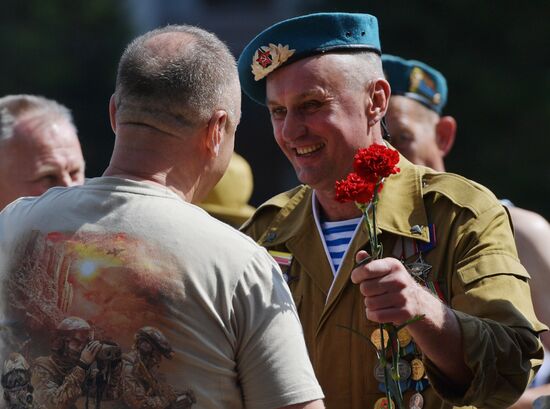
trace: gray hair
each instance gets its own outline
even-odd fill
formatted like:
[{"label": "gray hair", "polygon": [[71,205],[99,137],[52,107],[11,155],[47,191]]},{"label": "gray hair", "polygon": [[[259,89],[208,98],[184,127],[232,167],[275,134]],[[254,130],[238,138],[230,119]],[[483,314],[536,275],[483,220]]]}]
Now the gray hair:
[{"label": "gray hair", "polygon": [[354,64],[349,66],[348,75],[350,85],[355,86],[361,86],[372,80],[375,80],[381,78],[385,78],[380,57],[377,53],[364,51],[360,52],[352,53],[347,54],[350,55]]},{"label": "gray hair", "polygon": [[[235,58],[224,43],[213,34],[197,27],[186,25],[169,25],[165,27],[153,30],[135,39],[128,45],[120,59],[116,81],[115,102],[118,110],[123,107],[153,114],[157,112],[171,115],[184,125],[192,127],[209,120],[213,112],[218,109],[225,109],[228,113],[230,122],[234,125],[238,122],[240,115],[240,90]],[[184,46],[178,45],[177,52],[160,52],[148,46],[148,40],[161,34],[178,32],[188,34],[190,38]]]},{"label": "gray hair", "polygon": [[73,118],[69,109],[65,106],[53,100],[41,96],[33,95],[20,94],[18,95],[8,95],[0,98],[0,142],[8,139],[14,137],[14,128],[19,118],[26,117],[58,117],[63,118],[74,126]]}]

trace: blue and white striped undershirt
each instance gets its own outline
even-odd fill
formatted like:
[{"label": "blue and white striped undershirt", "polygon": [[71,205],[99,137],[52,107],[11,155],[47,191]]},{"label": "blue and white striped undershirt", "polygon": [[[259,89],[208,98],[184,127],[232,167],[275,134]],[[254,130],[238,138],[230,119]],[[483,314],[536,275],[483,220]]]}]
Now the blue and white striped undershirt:
[{"label": "blue and white striped undershirt", "polygon": [[328,222],[330,221],[321,222],[321,228],[327,249],[330,255],[334,268],[335,275],[337,273],[340,265],[345,255],[347,249],[354,235],[356,229],[362,218],[357,218],[340,221]]}]

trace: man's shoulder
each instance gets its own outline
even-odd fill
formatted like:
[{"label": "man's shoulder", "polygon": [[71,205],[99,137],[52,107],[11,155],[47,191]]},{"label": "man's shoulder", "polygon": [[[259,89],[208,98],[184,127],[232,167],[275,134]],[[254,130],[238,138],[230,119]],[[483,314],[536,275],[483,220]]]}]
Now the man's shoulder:
[{"label": "man's shoulder", "polygon": [[422,193],[425,198],[435,200],[442,197],[446,198],[456,206],[470,210],[476,217],[488,210],[497,206],[501,206],[498,200],[492,192],[484,186],[478,183],[457,174],[444,172],[438,172],[427,170],[423,177],[423,186]]},{"label": "man's shoulder", "polygon": [[306,185],[301,185],[294,188],[274,196],[259,206],[251,218],[242,225],[241,230],[246,232],[254,224],[267,222],[273,219],[283,208],[289,212],[297,207],[305,201],[305,199],[311,197],[311,188]]},{"label": "man's shoulder", "polygon": [[0,214],[8,218],[18,214],[19,213],[24,213],[27,217],[31,211],[35,212],[40,209],[42,209],[44,204],[48,206],[60,196],[67,192],[75,191],[81,189],[82,185],[66,187],[59,186],[53,187],[49,189],[40,196],[24,196],[17,199],[4,208]]},{"label": "man's shoulder", "polygon": [[33,371],[45,371],[51,373],[55,373],[59,372],[57,366],[54,362],[51,356],[41,356],[36,358],[35,358],[32,364]]},{"label": "man's shoulder", "polygon": [[304,197],[306,193],[311,191],[310,187],[306,185],[300,185],[274,196],[259,206],[258,210],[272,207],[279,208],[279,209],[284,207],[290,202],[294,199],[300,198],[300,201]]}]

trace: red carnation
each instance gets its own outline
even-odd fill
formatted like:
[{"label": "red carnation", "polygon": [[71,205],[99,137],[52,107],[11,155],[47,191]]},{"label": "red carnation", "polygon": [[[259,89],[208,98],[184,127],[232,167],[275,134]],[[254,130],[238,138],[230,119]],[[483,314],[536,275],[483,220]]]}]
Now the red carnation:
[{"label": "red carnation", "polygon": [[[385,178],[400,171],[396,166],[399,161],[399,153],[383,145],[372,144],[367,148],[358,150],[354,157],[353,167],[354,172],[348,174],[346,178],[335,183],[335,199],[340,202],[354,202],[364,215],[363,219],[368,233],[370,257],[365,260],[379,259],[383,257],[383,247],[378,238],[377,219],[377,206],[379,198],[379,193],[382,188]],[[380,366],[384,369],[384,383],[387,401],[391,402],[392,395],[396,400],[398,408],[403,408],[403,398],[398,379],[393,376],[398,373],[397,361],[400,353],[399,340],[397,335],[399,328],[391,323],[380,323],[378,331],[389,331],[388,349],[383,345],[378,357]],[[422,318],[417,316],[407,322],[403,326]],[[391,353],[390,368],[387,363],[387,352]]]},{"label": "red carnation", "polygon": [[350,173],[345,180],[337,181],[335,189],[335,197],[337,201],[344,202],[349,202],[353,201],[359,203],[365,204],[370,202],[374,195],[376,183],[367,180],[354,173]]},{"label": "red carnation", "polygon": [[354,158],[353,166],[355,173],[364,178],[375,181],[380,180],[393,174],[398,173],[400,169],[395,165],[399,162],[399,156],[398,152],[383,145],[373,144],[367,148],[359,149]]}]

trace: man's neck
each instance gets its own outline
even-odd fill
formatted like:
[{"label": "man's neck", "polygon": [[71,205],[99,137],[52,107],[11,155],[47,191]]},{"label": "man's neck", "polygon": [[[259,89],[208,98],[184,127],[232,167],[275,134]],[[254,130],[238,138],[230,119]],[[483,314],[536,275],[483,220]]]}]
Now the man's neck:
[{"label": "man's neck", "polygon": [[115,177],[142,182],[164,187],[170,190],[187,202],[192,202],[199,183],[199,178],[191,176],[194,172],[181,172],[181,169],[174,168],[164,169],[147,169],[147,167],[133,166],[127,163],[126,166],[112,162],[103,173],[103,176]]},{"label": "man's neck", "polygon": [[334,191],[330,191],[314,190],[318,204],[324,220],[331,221],[335,221],[346,220],[359,217],[361,216],[361,212],[353,202],[347,203],[342,203],[335,200],[334,195],[335,197]]}]

